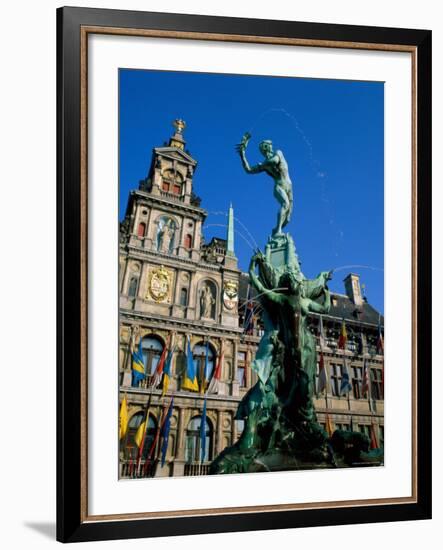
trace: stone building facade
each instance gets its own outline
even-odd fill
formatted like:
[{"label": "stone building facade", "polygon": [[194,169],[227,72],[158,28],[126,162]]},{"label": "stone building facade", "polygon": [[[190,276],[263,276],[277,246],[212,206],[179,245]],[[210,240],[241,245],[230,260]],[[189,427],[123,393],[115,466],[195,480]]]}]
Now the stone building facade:
[{"label": "stone building facade", "polygon": [[[206,245],[201,232],[207,214],[193,190],[193,180],[197,162],[187,150],[183,132],[185,123],[178,119],[174,124],[175,132],[166,146],[154,148],[147,177],[140,182],[139,188],[130,193],[125,217],[120,226],[120,328],[119,380],[121,401],[125,395],[129,414],[129,428],[126,436],[120,443],[120,477],[125,478],[147,475],[174,476],[206,474],[210,462],[223,449],[237,440],[243,428],[242,421],[234,420],[238,403],[257,379],[250,366],[262,333],[259,307],[255,306],[247,275],[240,271],[234,249],[234,218],[232,208],[229,209],[227,238],[215,238]],[[377,341],[383,320],[362,296],[358,276],[351,273],[345,280],[346,295],[333,295],[331,313],[323,318],[324,345],[323,354],[329,381],[329,390],[315,401],[319,420],[326,425],[327,418],[337,427],[368,432],[373,424],[381,443],[383,439],[383,356],[378,354]],[[201,457],[200,423],[204,398],[203,393],[181,389],[187,364],[185,355],[189,338],[200,386],[204,392],[208,386],[202,381],[206,359],[210,379],[222,353],[222,371],[217,393],[207,392],[206,453]],[[174,400],[165,466],[142,459],[137,470],[135,464],[137,449],[134,439],[137,428],[144,418],[147,404],[150,399],[149,418],[144,447],[144,458],[150,449],[156,459],[160,454],[159,428],[172,395]],[[162,397],[162,387],[152,388],[152,377],[165,346],[175,348],[172,361],[171,378],[166,394]],[[133,387],[131,373],[132,351],[139,348],[140,343],[147,376],[137,387]],[[344,355],[354,389],[346,397],[338,395]],[[360,391],[364,360],[371,367],[371,398],[363,398]],[[343,318],[349,334],[347,350],[337,350],[337,341]],[[319,335],[319,318],[311,317],[311,329]]]}]

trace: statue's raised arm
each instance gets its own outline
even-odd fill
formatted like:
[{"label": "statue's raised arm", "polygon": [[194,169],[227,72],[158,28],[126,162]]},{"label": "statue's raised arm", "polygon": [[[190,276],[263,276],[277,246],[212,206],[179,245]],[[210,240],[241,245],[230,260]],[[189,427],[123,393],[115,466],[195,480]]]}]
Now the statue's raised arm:
[{"label": "statue's raised arm", "polygon": [[293,206],[292,183],[289,175],[288,166],[282,152],[278,150],[274,152],[271,140],[264,140],[259,145],[259,149],[265,160],[262,162],[252,166],[249,163],[246,156],[246,149],[251,138],[251,134],[247,132],[243,135],[241,142],[235,147],[239,154],[245,172],[249,174],[254,174],[264,172],[273,178],[274,182],[274,196],[280,204],[280,208],[277,219],[277,225],[273,231],[273,235],[282,235],[282,229],[290,220]]}]

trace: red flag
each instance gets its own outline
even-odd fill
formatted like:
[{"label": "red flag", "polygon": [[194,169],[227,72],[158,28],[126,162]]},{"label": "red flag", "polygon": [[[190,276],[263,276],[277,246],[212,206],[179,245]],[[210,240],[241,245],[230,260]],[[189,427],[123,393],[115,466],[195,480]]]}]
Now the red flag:
[{"label": "red flag", "polygon": [[208,388],[208,393],[218,393],[219,379],[220,381],[222,368],[223,361],[224,351],[222,351],[219,357],[215,370]]},{"label": "red flag", "polygon": [[370,449],[377,449],[379,448],[378,437],[377,439],[376,428],[374,422],[371,423],[370,434]]},{"label": "red flag", "polygon": [[326,369],[325,369],[323,352],[324,351],[320,350],[319,369],[319,371],[317,393],[320,394],[327,388],[327,380]]},{"label": "red flag", "polygon": [[338,348],[344,350],[346,349],[347,339],[347,334],[346,327],[344,319],[342,321],[341,331],[340,336],[338,342]]},{"label": "red flag", "polygon": [[169,345],[170,343],[170,336],[167,343],[164,347],[162,351],[160,359],[153,376],[151,384],[153,387],[157,387],[160,383],[162,379],[162,376],[165,363]]}]

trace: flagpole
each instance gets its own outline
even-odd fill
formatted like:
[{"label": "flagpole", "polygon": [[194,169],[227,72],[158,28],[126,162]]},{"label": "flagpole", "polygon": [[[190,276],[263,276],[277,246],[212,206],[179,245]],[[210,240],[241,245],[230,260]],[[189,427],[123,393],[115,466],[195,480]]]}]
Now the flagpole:
[{"label": "flagpole", "polygon": [[153,386],[151,386],[150,392],[148,397],[144,421],[145,423],[144,431],[138,453],[137,462],[137,467],[136,469],[138,478],[140,475],[140,469],[143,452],[146,435],[148,428],[149,418],[149,414],[152,396],[153,390]]}]

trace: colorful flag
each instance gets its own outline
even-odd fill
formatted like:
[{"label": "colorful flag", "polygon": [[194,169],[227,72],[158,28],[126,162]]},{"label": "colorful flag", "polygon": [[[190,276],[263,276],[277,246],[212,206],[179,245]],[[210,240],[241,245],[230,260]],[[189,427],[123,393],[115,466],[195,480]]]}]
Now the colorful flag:
[{"label": "colorful flag", "polygon": [[137,473],[139,469],[144,447],[146,433],[149,422],[149,413],[151,401],[152,393],[149,396],[143,421],[141,423],[138,428],[134,438],[136,444],[138,448],[137,465]]},{"label": "colorful flag", "polygon": [[324,362],[324,358],[323,351],[321,348],[320,352],[319,365],[319,371],[318,382],[317,393],[320,394],[327,389],[327,376],[325,367]]},{"label": "colorful flag", "polygon": [[155,451],[160,437],[161,429],[163,425],[163,420],[165,417],[165,413],[166,409],[164,406],[162,409],[155,436],[150,448],[147,454],[144,469],[144,476],[146,477],[148,473],[149,467],[154,457]]},{"label": "colorful flag", "polygon": [[348,394],[350,390],[351,392],[352,387],[350,383],[349,374],[346,362],[346,358],[344,356],[344,360],[342,368],[342,375],[340,389],[340,396],[344,395],[342,394]]},{"label": "colorful flag", "polygon": [[119,438],[120,440],[124,438],[127,432],[129,419],[128,416],[128,409],[126,395],[125,395],[121,403],[119,418]]},{"label": "colorful flag", "polygon": [[326,345],[326,340],[324,334],[323,321],[323,317],[324,316],[320,315],[319,326],[319,344],[321,349],[323,349]]},{"label": "colorful flag", "polygon": [[163,378],[162,397],[165,395],[168,389],[169,383],[171,376],[171,368],[173,355],[175,351],[175,345],[168,354],[168,355],[163,371]]},{"label": "colorful flag", "polygon": [[172,397],[167,414],[162,427],[161,431],[161,435],[163,438],[161,453],[162,453],[161,458],[161,466],[163,467],[165,463],[169,437],[170,426],[170,422],[172,414],[173,408],[173,403],[174,399]]},{"label": "colorful flag", "polygon": [[182,389],[185,389],[193,391],[199,391],[199,388],[197,379],[195,366],[191,346],[190,339],[188,335],[187,342],[186,363],[187,363],[185,375],[184,380],[182,384]]},{"label": "colorful flag", "polygon": [[377,350],[377,354],[382,355],[384,354],[384,344],[383,335],[381,327],[381,318],[379,314],[378,327],[378,331]]},{"label": "colorful flag", "polygon": [[203,370],[201,374],[200,387],[200,394],[204,394],[206,387],[206,382],[208,374],[209,351],[209,339],[206,343],[204,366]]},{"label": "colorful flag", "polygon": [[145,370],[141,339],[140,339],[138,351],[132,354],[132,387],[138,387],[141,380],[145,379]]},{"label": "colorful flag", "polygon": [[201,451],[201,462],[203,463],[205,459],[206,445],[206,396],[205,396],[202,414],[201,418],[200,429]]},{"label": "colorful flag", "polygon": [[334,429],[332,421],[328,413],[326,413],[325,422],[325,426],[326,432],[327,432],[329,437],[331,437],[334,432]]},{"label": "colorful flag", "polygon": [[369,372],[367,363],[366,359],[364,359],[363,370],[362,382],[361,391],[363,398],[368,393],[369,389]]},{"label": "colorful flag", "polygon": [[378,449],[379,445],[377,436],[376,431],[376,426],[374,422],[372,420],[370,430],[370,449]]},{"label": "colorful flag", "polygon": [[338,348],[344,350],[346,349],[346,346],[348,338],[346,328],[344,317],[342,321],[341,331],[338,342]]},{"label": "colorful flag", "polygon": [[168,347],[169,346],[165,345],[162,351],[161,356],[156,368],[152,379],[151,384],[154,388],[158,387],[162,379],[163,371],[167,353],[167,349]]},{"label": "colorful flag", "polygon": [[216,367],[209,385],[208,389],[208,393],[218,393],[219,383],[219,381],[221,377],[222,366],[223,362],[223,357],[224,353],[225,352],[221,351]]}]

